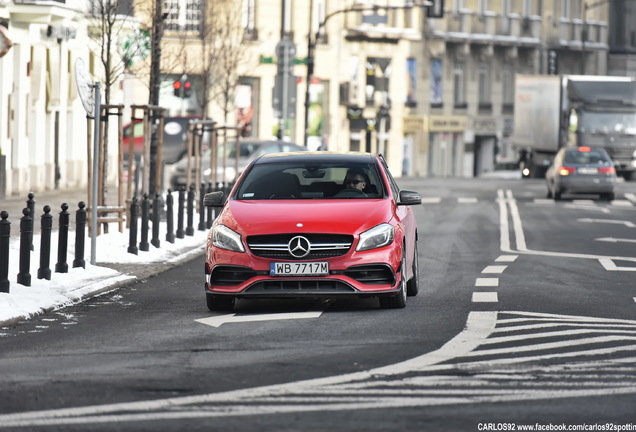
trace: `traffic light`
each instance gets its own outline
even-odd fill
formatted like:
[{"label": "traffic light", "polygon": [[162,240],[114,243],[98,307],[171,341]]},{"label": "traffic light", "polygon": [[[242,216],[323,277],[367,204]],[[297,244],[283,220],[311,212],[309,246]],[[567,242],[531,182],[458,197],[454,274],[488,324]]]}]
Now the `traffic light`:
[{"label": "traffic light", "polygon": [[182,88],[181,81],[177,80],[179,81],[174,81],[173,86],[174,97],[175,96],[180,98],[182,97],[181,86]]},{"label": "traffic light", "polygon": [[183,81],[182,80],[178,80],[173,82],[173,93],[175,97],[182,98],[186,98],[190,97],[192,88],[191,82],[187,80]]}]

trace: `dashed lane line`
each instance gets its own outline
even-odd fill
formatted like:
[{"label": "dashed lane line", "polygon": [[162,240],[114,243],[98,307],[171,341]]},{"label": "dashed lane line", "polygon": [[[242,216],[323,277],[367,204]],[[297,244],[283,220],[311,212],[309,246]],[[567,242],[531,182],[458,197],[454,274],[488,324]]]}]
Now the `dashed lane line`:
[{"label": "dashed lane line", "polygon": [[497,303],[498,301],[498,296],[497,292],[473,292],[472,297],[472,302],[477,303]]},{"label": "dashed lane line", "polygon": [[499,284],[499,278],[477,278],[475,284],[475,286],[488,287],[497,287]]},{"label": "dashed lane line", "polygon": [[500,274],[504,272],[507,267],[508,266],[502,265],[496,265],[492,266],[488,266],[482,270],[482,273],[495,274]]}]

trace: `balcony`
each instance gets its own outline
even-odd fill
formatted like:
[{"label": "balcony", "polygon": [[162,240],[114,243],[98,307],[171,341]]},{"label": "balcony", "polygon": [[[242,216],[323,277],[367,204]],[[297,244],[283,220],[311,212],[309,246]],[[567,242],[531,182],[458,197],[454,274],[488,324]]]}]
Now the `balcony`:
[{"label": "balcony", "polygon": [[385,9],[379,8],[378,10],[353,13],[347,14],[345,18],[346,34],[346,38],[350,40],[372,40],[395,42],[404,39],[416,41],[421,39],[422,35],[419,29],[413,26],[418,22],[418,18],[421,11],[416,8],[408,9],[397,8],[395,9]]},{"label": "balcony", "polygon": [[427,24],[427,35],[434,39],[441,39],[447,42],[496,45],[503,46],[540,46],[542,20],[540,16],[523,17],[515,14],[504,16],[488,10],[482,14],[466,9],[462,9],[458,12],[445,14],[443,19],[428,19]]},{"label": "balcony", "polygon": [[553,46],[567,48],[574,50],[581,50],[585,45],[585,49],[608,49],[608,23],[606,22],[592,20],[588,21],[584,21],[579,19],[573,19],[561,18],[556,27],[556,31],[553,30],[548,36],[547,41]]}]

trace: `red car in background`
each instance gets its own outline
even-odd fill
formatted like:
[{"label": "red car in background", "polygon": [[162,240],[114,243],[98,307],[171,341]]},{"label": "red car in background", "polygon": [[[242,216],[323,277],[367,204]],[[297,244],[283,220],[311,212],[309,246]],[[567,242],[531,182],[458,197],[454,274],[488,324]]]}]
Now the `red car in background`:
[{"label": "red car in background", "polygon": [[[189,121],[199,119],[200,117],[193,116],[191,117],[164,117],[163,134],[162,155],[163,161],[167,164],[174,164],[186,154],[187,150],[187,134]],[[124,126],[123,135],[123,148],[125,157],[127,157],[130,140],[133,139],[133,150],[136,156],[143,156],[144,144],[144,124],[142,120],[136,119],[134,123]]]},{"label": "red car in background", "polygon": [[205,270],[205,291],[209,310],[232,310],[237,299],[262,298],[296,298],[300,297],[335,298],[346,296],[379,298],[380,306],[386,308],[404,308],[407,297],[418,294],[417,224],[411,206],[421,204],[420,194],[399,189],[382,156],[365,153],[296,152],[263,155],[253,160],[240,177],[226,201],[222,192],[211,192],[204,197],[205,206],[223,207],[208,234]]}]

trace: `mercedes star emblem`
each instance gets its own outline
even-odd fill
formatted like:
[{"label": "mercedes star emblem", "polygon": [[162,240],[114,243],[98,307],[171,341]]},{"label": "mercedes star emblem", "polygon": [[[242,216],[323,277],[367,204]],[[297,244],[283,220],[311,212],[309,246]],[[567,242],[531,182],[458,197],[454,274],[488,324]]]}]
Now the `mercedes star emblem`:
[{"label": "mercedes star emblem", "polygon": [[302,258],[308,255],[310,251],[311,247],[310,243],[308,239],[302,236],[295,236],[289,241],[288,246],[289,253],[296,258]]}]

